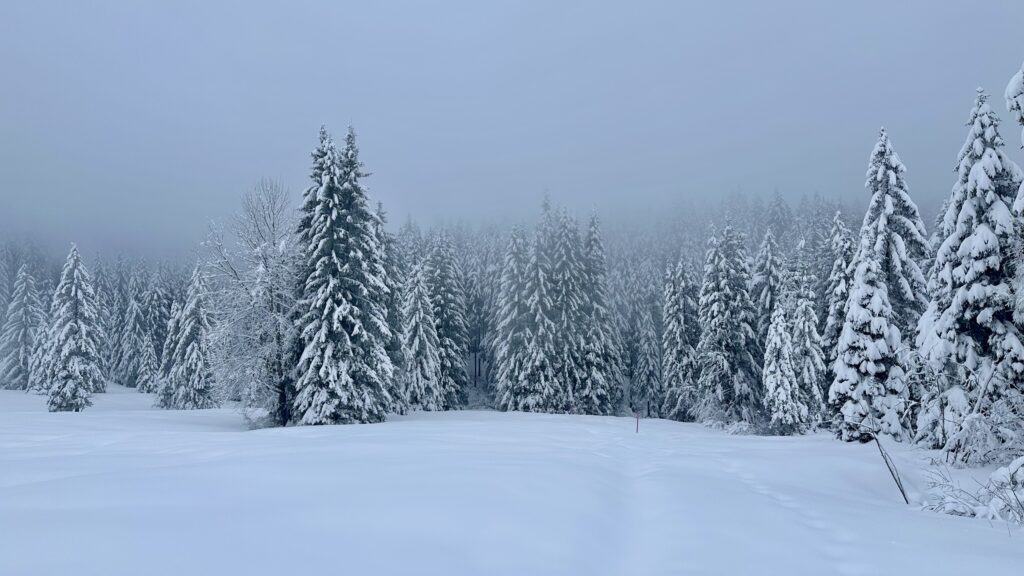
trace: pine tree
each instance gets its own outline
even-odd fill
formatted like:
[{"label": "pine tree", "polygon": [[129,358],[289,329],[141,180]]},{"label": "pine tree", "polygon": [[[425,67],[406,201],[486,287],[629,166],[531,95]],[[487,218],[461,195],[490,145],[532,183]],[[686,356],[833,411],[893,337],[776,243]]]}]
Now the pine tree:
[{"label": "pine tree", "polygon": [[646,417],[661,417],[660,409],[664,401],[662,382],[660,344],[652,310],[654,303],[641,307],[638,337],[638,355],[631,388],[630,399],[634,414]]},{"label": "pine tree", "polygon": [[13,296],[12,280],[11,275],[15,273],[10,269],[11,265],[8,255],[9,251],[6,247],[0,248],[0,326],[6,321],[6,313]]},{"label": "pine tree", "polygon": [[893,315],[892,321],[908,345],[912,342],[920,317],[928,302],[926,284],[920,265],[927,255],[927,244],[924,225],[916,206],[910,197],[905,180],[905,168],[893,148],[884,127],[870,157],[866,177],[865,188],[872,195],[861,230],[861,245],[867,242],[873,250],[879,266],[882,280],[886,285]]},{"label": "pine tree", "polygon": [[[1010,391],[1019,393],[1024,385],[1024,351],[1019,324],[1014,321],[1014,290],[1012,280],[1018,268],[1014,252],[1021,228],[1021,219],[1011,208],[1023,179],[1019,167],[1006,156],[998,129],[999,120],[987,102],[987,96],[980,88],[969,121],[969,135],[958,156],[957,178],[943,220],[941,244],[937,250],[930,280],[931,301],[920,323],[919,345],[922,356],[932,363],[932,369],[950,374],[953,384],[941,394],[932,395],[921,414],[947,414],[957,422],[956,428],[962,431],[945,441],[946,452],[960,462],[980,462],[985,460],[995,423],[990,417]],[[925,444],[938,445],[940,438],[920,438]],[[919,422],[921,429],[935,428]]]},{"label": "pine tree", "polygon": [[30,371],[30,362],[36,340],[42,336],[44,316],[42,312],[34,280],[26,264],[22,264],[17,273],[13,292],[0,333],[0,388],[19,390],[29,389]]},{"label": "pine tree", "polygon": [[114,379],[113,371],[117,360],[117,343],[119,332],[116,323],[116,303],[113,285],[113,281],[103,260],[97,256],[94,267],[93,282],[96,295],[99,320],[104,336],[99,345],[100,347],[101,369],[106,381]]},{"label": "pine tree", "polygon": [[564,410],[567,397],[558,379],[554,360],[557,354],[555,333],[557,329],[553,307],[549,293],[548,258],[542,230],[537,231],[527,270],[527,307],[529,315],[522,362],[523,369],[514,387],[507,409],[528,412],[560,412]]},{"label": "pine tree", "polygon": [[1007,109],[1011,115],[1022,127],[1021,139],[1022,143],[1022,148],[1024,148],[1024,64],[1022,68],[1015,73],[1008,84],[1004,93]]},{"label": "pine tree", "polygon": [[577,411],[584,414],[612,414],[615,409],[615,390],[619,385],[621,374],[619,347],[615,337],[606,284],[606,260],[604,246],[601,236],[599,221],[596,214],[591,217],[583,248],[583,278],[582,285],[584,298],[580,321],[584,328],[580,331],[583,335],[582,349],[586,373],[580,388],[575,395]]},{"label": "pine tree", "polygon": [[496,349],[497,379],[496,405],[502,410],[515,410],[519,405],[524,391],[519,387],[525,368],[526,339],[530,316],[527,270],[529,262],[529,250],[524,232],[517,227],[512,229],[505,255],[498,308]]},{"label": "pine tree", "polygon": [[142,343],[140,351],[140,357],[136,379],[136,387],[138,392],[143,393],[151,393],[156,392],[159,388],[160,383],[159,368],[153,343],[148,339]]},{"label": "pine tree", "polygon": [[404,387],[405,399],[410,408],[426,410],[443,410],[445,406],[445,397],[441,382],[441,367],[439,353],[440,345],[436,330],[436,323],[425,270],[423,264],[418,264],[412,269],[403,292],[404,296],[402,315],[405,320],[403,338],[404,354],[407,361],[407,369],[404,374],[405,383]]},{"label": "pine tree", "polygon": [[193,272],[184,302],[177,314],[175,337],[172,343],[170,370],[168,376],[161,382],[157,400],[160,407],[170,409],[185,410],[215,408],[218,404],[214,381],[210,366],[209,342],[212,325],[209,307],[207,290],[201,269],[197,266]]},{"label": "pine tree", "polygon": [[829,235],[829,243],[833,259],[833,263],[826,285],[825,298],[827,302],[827,313],[822,330],[822,344],[829,370],[836,358],[836,348],[845,320],[847,306],[854,268],[855,246],[840,213],[836,211]]},{"label": "pine tree", "polygon": [[118,355],[114,371],[117,380],[121,385],[132,388],[136,388],[138,384],[140,365],[145,348],[152,346],[149,334],[145,324],[146,320],[138,299],[139,291],[135,285],[136,281],[131,280],[133,287],[129,290],[127,307],[118,341]]},{"label": "pine tree", "polygon": [[436,240],[426,264],[429,289],[433,306],[439,345],[439,354],[441,373],[440,385],[443,392],[445,409],[456,409],[465,406],[468,380],[465,364],[468,341],[468,333],[466,320],[465,295],[460,271],[454,256],[451,238],[443,232]]},{"label": "pine tree", "polygon": [[692,419],[696,401],[695,379],[696,373],[695,351],[699,338],[697,327],[697,307],[693,289],[693,284],[684,259],[680,258],[676,264],[667,271],[663,299],[663,312],[664,332],[662,340],[662,368],[665,393],[665,404],[661,411],[666,418],[682,421]]},{"label": "pine tree", "polygon": [[773,312],[765,347],[765,359],[763,375],[765,391],[764,400],[764,407],[770,419],[769,426],[776,434],[787,435],[801,433],[806,430],[810,417],[805,394],[801,387],[794,363],[794,352],[790,335],[793,327],[790,323],[784,306],[777,306]]},{"label": "pine tree", "polygon": [[705,273],[700,293],[699,310],[701,337],[697,351],[700,374],[697,384],[698,394],[697,416],[701,421],[738,422],[756,424],[762,416],[762,396],[761,371],[758,358],[762,355],[754,328],[754,308],[748,293],[749,277],[742,236],[734,232],[731,227],[726,227],[718,237],[710,240],[705,262]]},{"label": "pine tree", "polygon": [[42,379],[48,390],[48,407],[49,411],[80,411],[92,404],[91,394],[104,389],[103,375],[100,369],[99,344],[102,334],[98,321],[96,298],[89,275],[76,247],[73,243],[65,263],[52,305],[52,322],[47,334],[42,365]]},{"label": "pine tree", "polygon": [[165,281],[160,273],[158,273],[142,296],[141,305],[145,327],[151,344],[154,348],[157,363],[160,362],[164,342],[167,337],[167,328],[170,317],[172,300],[164,285]]},{"label": "pine tree", "polygon": [[837,359],[834,366],[835,379],[829,391],[829,401],[834,410],[836,435],[844,441],[870,441],[875,433],[884,433],[901,440],[906,432],[903,417],[909,397],[899,350],[900,336],[892,321],[893,315],[880,265],[870,244],[865,242],[858,253],[859,261],[850,295],[846,318],[837,348]]},{"label": "pine tree", "polygon": [[808,410],[809,423],[818,424],[823,418],[828,373],[824,353],[821,347],[821,339],[817,331],[818,319],[815,310],[815,295],[813,286],[817,283],[812,270],[810,253],[802,239],[798,245],[796,261],[797,265],[792,285],[788,290],[792,295],[789,316],[792,352],[792,362],[798,384],[799,391]]},{"label": "pine tree", "polygon": [[313,154],[312,186],[306,190],[299,227],[299,244],[303,251],[298,300],[298,345],[302,351],[299,357],[292,414],[297,424],[325,424],[376,422],[383,421],[391,401],[393,369],[386,348],[388,337],[384,297],[387,288],[383,273],[383,251],[375,234],[376,218],[370,210],[361,180],[364,176],[353,131],[349,129],[344,150],[339,153],[327,132],[322,127],[319,146]]},{"label": "pine tree", "polygon": [[401,275],[398,251],[396,238],[384,229],[387,220],[383,205],[377,203],[375,235],[382,250],[382,275],[386,289],[383,295],[388,330],[384,341],[386,350],[392,366],[393,376],[391,380],[393,385],[389,392],[392,403],[389,409],[400,414],[405,413],[408,407],[405,401],[407,396],[402,389],[402,384],[405,380],[402,376],[406,364],[403,343],[404,319],[402,315],[403,299],[401,292],[403,279]]},{"label": "pine tree", "polygon": [[552,245],[551,294],[556,316],[556,365],[559,379],[567,396],[565,410],[569,412],[580,412],[576,396],[585,385],[588,375],[584,354],[585,321],[584,314],[589,305],[584,289],[585,275],[581,241],[577,224],[561,209],[556,217],[554,237]]},{"label": "pine tree", "polygon": [[766,338],[769,326],[772,321],[774,310],[781,296],[783,280],[782,275],[783,265],[779,256],[779,251],[771,227],[766,231],[764,239],[755,258],[755,266],[752,277],[750,292],[756,308],[756,326],[758,337],[762,341]]},{"label": "pine tree", "polygon": [[787,245],[793,219],[792,210],[778,190],[775,190],[768,206],[766,217],[766,232],[770,231],[777,240]]}]

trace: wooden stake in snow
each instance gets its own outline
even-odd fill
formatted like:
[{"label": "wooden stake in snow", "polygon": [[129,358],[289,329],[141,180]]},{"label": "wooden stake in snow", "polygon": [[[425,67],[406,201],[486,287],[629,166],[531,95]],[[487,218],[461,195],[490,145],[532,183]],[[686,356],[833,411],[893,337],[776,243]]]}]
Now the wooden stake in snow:
[{"label": "wooden stake in snow", "polygon": [[639,423],[640,417],[639,413],[637,413],[635,414],[636,422],[636,433],[640,432],[639,431]]}]

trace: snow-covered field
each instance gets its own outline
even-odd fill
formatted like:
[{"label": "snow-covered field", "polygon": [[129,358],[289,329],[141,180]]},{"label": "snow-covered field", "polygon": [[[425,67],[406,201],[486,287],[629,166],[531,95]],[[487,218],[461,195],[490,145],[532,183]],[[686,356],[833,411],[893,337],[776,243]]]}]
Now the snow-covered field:
[{"label": "snow-covered field", "polygon": [[[151,397],[122,390],[96,397],[96,406],[83,413],[48,414],[41,397],[0,390],[0,574],[7,576],[381,574],[493,575],[804,574],[811,575],[1014,574],[1024,563],[1024,532],[984,521],[943,516],[903,504],[874,446],[842,444],[828,437],[768,438],[732,436],[695,425],[643,420],[637,435],[632,419],[475,412],[416,414],[377,425],[248,430],[232,410],[178,412],[149,409]],[[891,448],[912,491],[924,487],[916,465],[926,454],[899,446]]]}]

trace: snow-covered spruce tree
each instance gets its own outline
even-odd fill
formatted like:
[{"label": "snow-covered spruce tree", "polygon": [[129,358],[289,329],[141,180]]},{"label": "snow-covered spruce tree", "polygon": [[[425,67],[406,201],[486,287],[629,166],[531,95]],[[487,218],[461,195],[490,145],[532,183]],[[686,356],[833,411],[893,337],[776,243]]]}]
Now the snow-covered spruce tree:
[{"label": "snow-covered spruce tree", "polygon": [[142,343],[139,351],[140,357],[138,364],[138,369],[135,382],[137,391],[141,393],[152,393],[158,391],[160,382],[159,371],[159,367],[155,352],[155,348],[151,341],[147,339]]},{"label": "snow-covered spruce tree", "polygon": [[775,237],[770,227],[766,232],[754,261],[754,269],[752,275],[750,293],[756,309],[756,328],[758,336],[761,342],[766,338],[769,326],[773,318],[773,313],[781,296],[783,283],[783,267]]},{"label": "snow-covered spruce tree", "polygon": [[384,338],[386,351],[392,366],[391,388],[389,394],[392,403],[389,410],[403,415],[408,408],[405,393],[402,389],[403,381],[402,373],[405,368],[405,359],[403,353],[403,342],[404,320],[402,315],[403,301],[401,291],[404,280],[401,274],[396,236],[386,231],[385,226],[387,220],[383,205],[378,202],[376,213],[376,225],[374,230],[382,254],[382,276],[386,290],[382,295],[385,310],[388,332],[380,335]]},{"label": "snow-covered spruce tree", "polygon": [[497,334],[495,355],[497,367],[496,382],[496,406],[502,410],[516,410],[525,391],[519,387],[524,372],[527,332],[530,320],[529,296],[527,272],[530,260],[528,243],[524,231],[518,227],[514,227],[511,232],[502,270],[496,327]]},{"label": "snow-covered spruce tree", "polygon": [[118,354],[113,372],[114,379],[121,385],[132,388],[136,388],[139,374],[139,369],[144,349],[152,346],[148,330],[145,324],[146,320],[138,298],[140,292],[132,279],[133,286],[129,291],[127,305],[118,341]]},{"label": "snow-covered spruce tree", "polygon": [[113,279],[104,260],[97,256],[94,266],[93,283],[96,295],[99,320],[104,336],[99,345],[99,350],[101,361],[101,369],[107,382],[115,378],[113,374],[117,358],[117,344],[119,332],[116,323],[116,302],[113,285]]},{"label": "snow-covered spruce tree", "polygon": [[701,335],[697,350],[698,366],[700,373],[697,383],[698,403],[696,413],[698,420],[710,422],[758,424],[762,419],[762,398],[761,367],[758,360],[762,353],[754,328],[754,308],[748,293],[749,274],[742,236],[727,226],[718,237],[710,239],[705,262],[705,271],[699,299],[699,314]]},{"label": "snow-covered spruce tree", "polygon": [[440,346],[436,330],[436,323],[425,268],[421,263],[414,266],[407,278],[406,284],[402,292],[404,297],[402,315],[405,321],[402,337],[406,369],[403,374],[404,384],[402,388],[405,395],[404,401],[412,409],[431,410],[443,410],[445,406],[445,396],[441,381],[441,367],[439,353]]},{"label": "snow-covered spruce tree", "polygon": [[168,377],[174,364],[174,350],[180,336],[180,327],[179,323],[180,319],[181,304],[176,301],[172,303],[166,331],[167,335],[160,355],[159,370],[159,376],[161,380]]},{"label": "snow-covered spruce tree", "polygon": [[567,397],[559,381],[554,361],[557,354],[555,333],[557,329],[553,307],[549,293],[548,263],[542,231],[538,229],[531,253],[526,275],[527,281],[526,292],[527,296],[528,322],[522,358],[522,369],[507,405],[507,409],[528,412],[564,412]]},{"label": "snow-covered spruce tree", "polygon": [[575,395],[577,412],[585,414],[614,414],[615,389],[620,385],[621,375],[619,348],[615,336],[606,283],[606,259],[597,214],[591,216],[583,247],[583,308],[581,312],[583,358],[586,372],[581,385]]},{"label": "snow-covered spruce tree", "polygon": [[826,356],[828,371],[828,381],[832,381],[831,367],[836,358],[836,348],[846,316],[846,310],[854,269],[853,261],[856,247],[840,213],[836,211],[829,235],[829,244],[833,259],[833,263],[826,285],[824,297],[827,301],[827,313],[822,330],[822,346]]},{"label": "snow-covered spruce tree", "polygon": [[[980,88],[970,117],[968,137],[958,156],[957,178],[943,220],[942,241],[936,253],[930,283],[931,301],[920,323],[919,345],[921,354],[938,371],[946,374],[947,388],[929,396],[918,423],[920,442],[935,447],[942,446],[953,462],[974,464],[1000,458],[999,453],[1006,440],[1002,423],[996,421],[995,415],[1011,412],[1005,402],[1021,391],[1024,380],[1024,353],[1019,324],[1014,318],[1014,289],[1012,280],[1018,269],[1015,250],[1022,222],[1012,207],[1023,178],[1019,167],[1006,156],[998,129],[999,121],[987,102],[987,96]],[[954,422],[956,432],[947,438],[936,436],[944,428],[929,421],[937,418]]]},{"label": "snow-covered spruce tree", "polygon": [[98,321],[96,299],[89,275],[76,247],[73,243],[65,264],[52,303],[52,320],[46,338],[44,358],[41,363],[42,379],[46,386],[48,395],[47,406],[50,411],[80,411],[92,404],[91,393],[104,390],[103,376],[100,369],[99,344],[102,334]]},{"label": "snow-covered spruce tree", "polygon": [[779,191],[775,190],[769,203],[765,217],[766,231],[771,231],[776,240],[781,242],[785,245],[789,245],[788,240],[792,226],[793,218],[792,210],[787,202],[781,195]]},{"label": "snow-covered spruce tree", "polygon": [[468,336],[466,320],[465,298],[460,271],[454,256],[451,240],[447,233],[442,233],[436,238],[429,257],[426,262],[426,270],[439,343],[438,351],[440,362],[440,385],[443,392],[444,409],[457,409],[465,406],[468,380],[465,364]]},{"label": "snow-covered spruce tree", "polygon": [[641,307],[638,330],[638,353],[630,393],[630,403],[634,414],[646,417],[661,417],[660,409],[664,402],[664,396],[662,384],[660,344],[654,320],[653,310],[654,302],[646,306]]},{"label": "snow-covered spruce tree", "polygon": [[576,222],[562,209],[557,213],[555,236],[552,247],[551,288],[553,305],[556,312],[556,345],[558,352],[556,356],[558,375],[567,396],[565,410],[571,413],[581,412],[577,398],[589,375],[585,361],[584,344],[586,321],[584,314],[590,306],[584,289],[585,275],[581,240]]},{"label": "snow-covered spruce tree", "polygon": [[788,291],[792,293],[788,314],[792,351],[792,362],[798,383],[800,393],[808,410],[808,424],[817,425],[824,419],[825,409],[824,399],[827,393],[827,372],[825,356],[821,346],[821,339],[817,331],[818,319],[815,310],[815,296],[814,289],[816,279],[812,271],[812,254],[801,239],[798,247],[794,277]]},{"label": "snow-covered spruce tree", "polygon": [[696,349],[699,338],[697,327],[697,305],[691,277],[684,258],[680,257],[677,263],[667,270],[663,298],[663,313],[664,331],[662,339],[662,374],[665,393],[665,403],[661,411],[664,417],[681,421],[692,420],[696,399],[695,381],[696,373]]},{"label": "snow-covered spruce tree", "polygon": [[171,369],[167,378],[162,381],[157,400],[161,408],[184,410],[213,408],[218,405],[214,378],[211,370],[209,345],[212,328],[209,306],[209,296],[201,268],[197,266],[193,272],[183,305],[178,312],[176,336],[173,345]]},{"label": "snow-covered spruce tree", "polygon": [[765,359],[763,371],[764,389],[764,406],[769,419],[769,427],[775,434],[786,435],[803,433],[808,427],[810,416],[805,395],[795,367],[793,345],[790,337],[793,327],[789,321],[786,306],[777,306],[773,312],[765,347]]},{"label": "snow-covered spruce tree", "polygon": [[[10,268],[12,264],[9,261],[8,253],[9,249],[5,246],[0,248],[0,326],[4,323],[6,313],[13,295],[13,286],[11,276],[15,274]],[[2,387],[2,382],[0,382],[0,387]]]},{"label": "snow-covered spruce tree", "polygon": [[829,390],[829,401],[835,415],[834,428],[838,437],[845,441],[870,441],[876,433],[886,434],[898,439],[904,438],[907,428],[904,418],[909,398],[904,370],[898,348],[901,342],[898,329],[893,325],[893,315],[880,265],[867,235],[858,252],[859,260],[851,289],[846,317],[837,348],[837,357],[833,370],[836,376]]},{"label": "snow-covered spruce tree", "polygon": [[1024,64],[1023,67],[1014,74],[1008,84],[1004,93],[1007,109],[1016,122],[1022,126],[1021,141],[1024,148]]},{"label": "snow-covered spruce tree", "polygon": [[375,233],[376,219],[370,208],[361,181],[364,176],[353,131],[349,129],[344,150],[339,153],[327,132],[321,128],[319,145],[313,154],[312,184],[305,193],[298,230],[301,258],[299,295],[297,299],[300,356],[298,362],[292,413],[294,422],[308,425],[376,422],[383,421],[392,402],[389,392],[392,388],[393,369],[386,348],[387,323],[384,296],[387,288],[383,273],[383,251]]},{"label": "snow-covered spruce tree", "polygon": [[866,240],[874,252],[880,269],[881,278],[886,285],[892,311],[892,322],[906,342],[898,348],[909,350],[921,315],[928,302],[926,282],[920,267],[927,254],[927,244],[924,224],[914,203],[910,197],[905,180],[905,168],[892,146],[886,131],[882,128],[877,142],[871,153],[866,174],[865,188],[872,195],[861,229],[861,250]]},{"label": "snow-covered spruce tree", "polygon": [[157,362],[159,362],[163,344],[167,336],[166,332],[170,315],[171,299],[164,286],[164,282],[159,271],[142,296],[141,305],[145,327],[150,341],[157,355]]},{"label": "snow-covered spruce tree", "polygon": [[36,340],[42,336],[44,316],[40,304],[33,277],[26,264],[22,264],[16,276],[13,292],[0,333],[0,388],[19,390],[29,389],[30,371],[30,362]]}]

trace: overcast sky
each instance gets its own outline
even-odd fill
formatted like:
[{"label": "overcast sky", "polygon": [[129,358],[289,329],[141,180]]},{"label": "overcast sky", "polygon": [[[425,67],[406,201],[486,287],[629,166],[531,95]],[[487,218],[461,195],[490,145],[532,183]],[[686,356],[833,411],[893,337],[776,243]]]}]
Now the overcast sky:
[{"label": "overcast sky", "polygon": [[[790,197],[816,191],[859,199],[868,155],[883,123],[907,167],[911,192],[925,208],[947,196],[975,87],[986,86],[1004,119],[1003,88],[1024,57],[1024,0],[946,1],[919,0],[650,2],[634,1],[190,2],[12,1],[0,3],[0,226],[17,233],[31,228],[50,238],[132,246],[179,245],[201,239],[208,220],[233,212],[239,195],[262,175],[280,179],[298,194],[307,184],[310,156],[321,123],[340,136],[349,122],[358,130],[373,196],[383,201],[395,222],[412,216],[427,221],[447,215],[492,217],[533,213],[545,191],[570,206],[613,212],[627,203],[655,205],[686,195],[715,195],[738,189],[761,194],[777,188]],[[1002,126],[1013,157],[1021,162],[1017,126]]]}]

